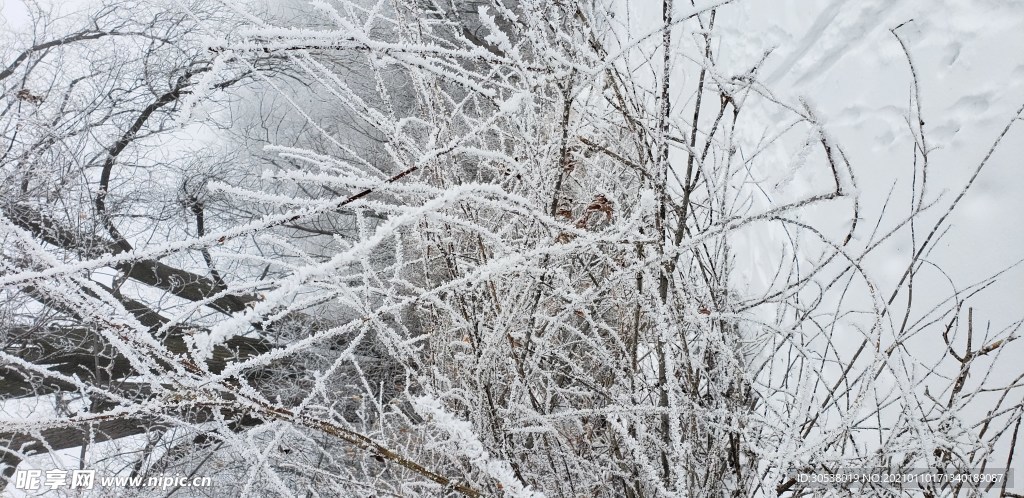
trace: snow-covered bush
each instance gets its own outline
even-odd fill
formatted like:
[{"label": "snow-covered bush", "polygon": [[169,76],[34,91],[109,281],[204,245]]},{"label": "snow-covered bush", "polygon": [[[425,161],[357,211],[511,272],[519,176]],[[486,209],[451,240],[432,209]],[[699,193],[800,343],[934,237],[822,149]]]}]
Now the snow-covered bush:
[{"label": "snow-covered bush", "polygon": [[[858,186],[858,171],[811,102],[777,97],[758,71],[771,54],[761,54],[738,73],[720,62],[727,52],[715,23],[740,7],[729,2],[481,1],[362,2],[341,0],[251,13],[231,3],[217,8],[156,11],[153,23],[104,29],[107,13],[59,48],[69,58],[93,38],[125,37],[145,50],[104,52],[107,64],[135,56],[120,74],[101,69],[77,79],[45,69],[58,63],[38,44],[0,76],[5,98],[2,219],[4,410],[29,414],[3,422],[5,476],[47,454],[59,465],[146,476],[170,472],[214,476],[217,494],[265,495],[758,496],[806,492],[792,474],[849,467],[958,468],[1008,466],[1022,412],[1013,377],[988,378],[1008,361],[1004,351],[1019,329],[976,331],[968,301],[990,278],[922,312],[912,310],[914,279],[962,196],[927,196],[928,148],[924,124],[912,124],[914,201],[908,211],[863,220],[861,204],[877,195]],[[912,230],[912,253],[896,288],[883,288],[865,259],[872,251]],[[128,100],[102,86],[145,77]],[[967,403],[985,407],[983,418],[958,416]],[[925,356],[912,346],[926,335],[934,347]],[[31,175],[43,165],[56,169],[42,182]],[[28,84],[48,79],[45,96]],[[920,105],[906,112],[922,122]]]}]

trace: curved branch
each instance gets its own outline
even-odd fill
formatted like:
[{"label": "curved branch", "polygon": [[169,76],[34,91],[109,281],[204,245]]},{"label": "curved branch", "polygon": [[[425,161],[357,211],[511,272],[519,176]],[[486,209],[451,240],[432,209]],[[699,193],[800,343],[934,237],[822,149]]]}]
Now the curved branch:
[{"label": "curved branch", "polygon": [[173,89],[163,94],[155,101],[150,104],[142,111],[129,128],[113,146],[108,149],[107,156],[102,167],[98,191],[95,198],[95,206],[98,214],[107,230],[113,238],[118,249],[114,252],[131,251],[132,247],[116,228],[107,212],[105,199],[109,193],[109,186],[112,169],[118,157],[136,137],[138,133],[155,112],[166,105],[178,100],[189,83],[190,78],[202,71],[196,72],[189,72],[179,78]]},{"label": "curved branch", "polygon": [[[198,237],[205,237],[204,208],[204,204],[194,196],[190,196],[189,201],[191,210],[196,217],[197,233]],[[221,289],[225,289],[227,286],[217,270],[213,262],[212,257],[207,247],[202,247],[201,252],[208,267],[212,277],[217,286]]]}]

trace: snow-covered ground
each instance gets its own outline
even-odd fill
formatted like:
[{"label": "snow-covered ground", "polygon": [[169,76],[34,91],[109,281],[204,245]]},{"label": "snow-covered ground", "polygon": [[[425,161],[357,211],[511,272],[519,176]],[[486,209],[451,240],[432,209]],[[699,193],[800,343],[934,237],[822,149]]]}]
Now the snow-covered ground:
[{"label": "snow-covered ground", "polygon": [[[759,74],[780,99],[807,99],[856,170],[861,194],[861,243],[880,214],[891,185],[896,184],[883,227],[894,226],[911,206],[914,140],[907,118],[916,114],[910,66],[892,28],[906,44],[918,78],[922,125],[930,152],[926,202],[939,200],[917,223],[918,244],[961,190],[1024,101],[1024,3],[1011,0],[966,1],[958,0],[836,0],[822,1],[784,0],[767,2],[745,2],[722,10],[722,54],[734,57],[737,73],[750,67],[767,50],[773,51]],[[1008,133],[948,221],[949,230],[926,259],[935,266],[926,264],[915,283],[915,314],[921,314],[954,292],[950,279],[959,290],[1024,259],[1024,176],[1021,169],[1024,151],[1024,123],[1018,122]],[[1009,270],[997,283],[968,302],[974,309],[976,327],[989,326],[993,332],[1019,321],[1024,311],[1024,265]],[[906,268],[911,251],[910,233],[905,229],[866,261],[883,295],[887,298]],[[911,343],[924,363],[942,347],[941,327],[933,327],[934,336],[916,337]],[[830,217],[845,216],[848,210],[814,210],[804,215],[818,226],[848,226],[850,220]],[[1007,383],[1020,372],[996,371],[989,380]],[[1014,343],[1003,355],[1024,356],[1024,345]],[[1015,462],[1024,459],[1024,448],[1016,447]],[[985,412],[964,414],[965,418],[981,417]]]},{"label": "snow-covered ground", "polygon": [[[862,217],[870,222],[876,218],[891,184],[896,181],[895,212],[904,211],[910,200],[913,142],[906,119],[912,109],[912,81],[907,59],[890,29],[894,28],[907,44],[919,79],[924,130],[931,153],[926,202],[942,195],[940,203],[922,218],[932,223],[955,197],[1024,100],[1024,3],[1013,1],[912,0],[832,1],[785,0],[776,2],[745,2],[722,17],[723,29],[734,30],[735,38],[746,43],[747,66],[765,50],[775,48],[761,73],[777,96],[804,97],[816,108],[858,172],[857,181],[867,196]],[[1012,129],[951,218],[952,229],[929,259],[961,284],[971,283],[1024,258],[1024,225],[1019,214],[1024,210],[1024,181],[1020,159],[1024,153],[1024,129]],[[1019,319],[1024,299],[1024,267],[1012,271],[978,303],[975,313],[1002,325]],[[883,276],[899,279],[909,247],[909,233],[895,246],[878,255],[873,262],[887,269]],[[891,290],[895,279],[882,284]],[[949,287],[934,289],[944,294]],[[722,53],[734,52],[729,46]]]}]

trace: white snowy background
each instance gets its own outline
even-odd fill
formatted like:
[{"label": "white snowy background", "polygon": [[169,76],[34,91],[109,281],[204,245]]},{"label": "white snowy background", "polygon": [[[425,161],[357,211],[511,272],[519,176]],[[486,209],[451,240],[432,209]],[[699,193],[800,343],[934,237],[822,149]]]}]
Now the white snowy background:
[{"label": "white snowy background", "polygon": [[[749,68],[766,49],[773,52],[759,73],[777,96],[804,98],[813,106],[855,169],[861,193],[861,223],[873,224],[880,214],[887,193],[895,182],[886,226],[893,226],[910,207],[914,140],[906,119],[913,111],[911,75],[906,56],[890,30],[896,26],[912,57],[920,85],[921,115],[931,154],[926,202],[939,198],[937,206],[923,215],[918,225],[918,243],[963,187],[1024,100],[1024,2],[991,0],[848,0],[817,1],[787,0],[740,3],[721,12],[723,45],[721,54],[735,54],[737,73]],[[915,312],[920,313],[951,294],[950,278],[960,289],[1024,260],[1024,163],[1024,132],[1019,123],[1007,135],[951,217],[946,222],[951,228],[927,258],[934,266],[927,265],[915,281]],[[994,332],[1019,321],[1024,313],[1024,267],[1015,266],[996,283],[968,303],[974,307],[975,326],[990,326]],[[885,298],[905,271],[911,249],[909,231],[905,230],[866,260]],[[848,226],[847,209],[839,209],[834,213],[819,209],[809,214],[816,225]],[[941,337],[916,337],[912,344],[924,358],[942,346]],[[1018,372],[995,372],[993,380],[1010,381]],[[1010,357],[1024,357],[1024,347],[1011,344]],[[1024,459],[1024,449],[1017,447],[1014,461]],[[862,237],[871,231],[862,225],[858,230]]]}]

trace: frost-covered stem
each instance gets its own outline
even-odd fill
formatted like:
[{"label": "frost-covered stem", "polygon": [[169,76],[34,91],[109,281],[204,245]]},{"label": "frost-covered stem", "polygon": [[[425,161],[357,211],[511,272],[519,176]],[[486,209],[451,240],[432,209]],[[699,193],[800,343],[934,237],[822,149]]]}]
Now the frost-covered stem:
[{"label": "frost-covered stem", "polygon": [[[912,212],[921,212],[926,192],[929,168],[929,153],[922,110],[920,87],[918,76],[909,48],[897,32],[901,25],[889,30],[898,41],[906,57],[911,74],[913,93],[912,99],[915,110],[914,115],[916,123],[912,123],[908,115],[907,124],[914,137],[914,150],[912,166],[911,198],[910,200]],[[905,330],[914,304],[914,278],[916,271],[911,271],[907,279],[907,302],[900,330],[901,335]],[[913,216],[910,221],[909,226],[911,234],[911,247],[916,247],[917,233],[916,234],[917,217]],[[919,153],[921,160],[920,168],[921,176],[920,189],[918,192],[918,161]]]},{"label": "frost-covered stem", "polygon": [[[1010,441],[1010,445],[1007,454],[1007,458],[1005,468],[1012,469],[1012,463],[1018,439],[1019,430],[1022,420],[1022,415],[1018,413]],[[1006,489],[1009,479],[1004,479],[1001,486],[1000,492],[1000,496],[1007,496]]]},{"label": "frost-covered stem", "polygon": [[[191,210],[195,216],[197,235],[199,238],[206,236],[205,223],[204,206],[202,201],[192,196],[189,200]],[[201,250],[202,255],[209,269],[211,277],[220,289],[225,289],[227,286],[216,267],[208,247],[202,247]]]},{"label": "frost-covered stem", "polygon": [[[637,373],[637,361],[638,347],[640,339],[641,321],[642,308],[641,301],[643,295],[644,281],[644,273],[637,270],[635,278],[635,287],[637,298],[637,302],[634,306],[634,311],[632,327],[632,333],[628,345],[630,353],[631,379],[631,386],[635,392],[634,378]],[[636,255],[639,261],[643,261],[644,255],[643,244],[636,243]]]},{"label": "frost-covered stem", "polygon": [[559,145],[559,162],[555,165],[557,172],[552,199],[549,208],[549,216],[555,216],[556,215],[561,198],[563,183],[568,172],[569,155],[570,151],[569,146],[569,136],[570,120],[572,104],[572,84],[573,72],[565,83],[562,91],[563,103],[562,114],[560,123],[561,133]]},{"label": "frost-covered stem", "polygon": [[915,135],[915,154],[920,153],[922,159],[920,191],[916,197],[916,209],[920,210],[923,205],[927,187],[929,155],[930,150],[928,146],[925,131],[925,122],[923,116],[919,78],[911,55],[908,47],[897,31],[903,24],[889,30],[898,41],[906,58],[911,75],[913,91],[913,100],[915,111],[916,123],[908,123],[912,132],[916,125],[917,131]]},{"label": "frost-covered stem", "polygon": [[[657,142],[658,150],[658,166],[657,171],[660,184],[658,186],[658,210],[656,220],[656,230],[659,240],[659,256],[663,255],[666,236],[667,190],[668,171],[670,167],[668,141],[671,107],[670,95],[671,81],[670,75],[672,50],[671,41],[673,0],[663,0],[662,5],[663,28],[662,39],[663,58]],[[661,424],[662,440],[665,445],[661,452],[661,460],[664,483],[670,487],[673,480],[669,453],[672,446],[672,440],[670,416],[667,410],[669,406],[669,394],[667,346],[667,327],[654,327],[657,334],[656,345],[656,352],[658,359],[659,406],[664,410],[661,416]],[[670,269],[667,265],[662,265],[659,280],[659,295],[661,307],[667,310]],[[668,317],[658,317],[660,321]]]},{"label": "frost-covered stem", "polygon": [[[701,68],[699,73],[691,128],[686,170],[684,177],[683,198],[678,209],[679,218],[674,240],[676,246],[680,244],[687,230],[687,220],[689,213],[690,198],[694,187],[693,180],[696,146],[696,141],[699,130],[699,120],[707,68],[707,64],[711,64],[711,31],[714,25],[717,9],[711,9],[709,24],[704,35],[705,41],[704,61],[702,61]],[[703,161],[714,134],[715,127],[707,137],[707,143],[700,161]],[[719,119],[725,110],[726,102],[723,101]]]}]

